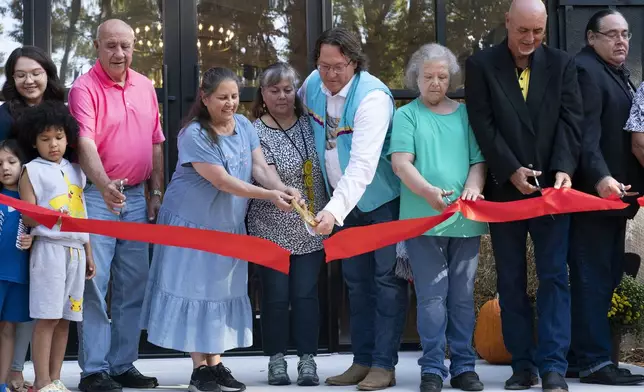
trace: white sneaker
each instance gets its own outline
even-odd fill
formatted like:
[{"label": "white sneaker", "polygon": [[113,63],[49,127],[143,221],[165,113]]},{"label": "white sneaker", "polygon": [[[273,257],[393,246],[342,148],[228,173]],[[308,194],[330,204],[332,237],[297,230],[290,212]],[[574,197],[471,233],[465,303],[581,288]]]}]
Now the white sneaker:
[{"label": "white sneaker", "polygon": [[55,380],[51,383],[56,387],[57,387],[59,391],[68,392],[70,392],[68,388],[63,384],[61,380]]}]

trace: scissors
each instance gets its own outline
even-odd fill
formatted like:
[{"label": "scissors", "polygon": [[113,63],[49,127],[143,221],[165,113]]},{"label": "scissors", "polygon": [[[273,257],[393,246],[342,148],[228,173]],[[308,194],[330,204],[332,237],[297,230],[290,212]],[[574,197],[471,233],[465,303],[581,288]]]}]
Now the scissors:
[{"label": "scissors", "polygon": [[534,170],[532,170],[533,175],[536,187],[537,187],[539,192],[543,195],[543,188],[541,187],[537,177],[536,171]]},{"label": "scissors", "polygon": [[447,195],[447,191],[443,189],[441,189],[442,193],[442,197],[444,200],[446,205],[448,206],[452,204],[452,202]]},{"label": "scissors", "polygon": [[[540,184],[537,178],[536,171],[534,170],[532,170],[535,183],[535,184],[542,196],[543,196],[543,189]],[[551,213],[550,216],[554,221],[555,219],[554,217]]]}]

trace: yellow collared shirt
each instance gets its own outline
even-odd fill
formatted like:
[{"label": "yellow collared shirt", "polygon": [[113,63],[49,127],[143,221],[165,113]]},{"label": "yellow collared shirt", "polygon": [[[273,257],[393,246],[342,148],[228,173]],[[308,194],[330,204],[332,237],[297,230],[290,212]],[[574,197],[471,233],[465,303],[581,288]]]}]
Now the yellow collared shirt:
[{"label": "yellow collared shirt", "polygon": [[517,69],[517,76],[520,88],[524,98],[525,101],[527,98],[529,86],[530,76],[530,69],[529,67],[525,69],[520,73],[519,73]]}]

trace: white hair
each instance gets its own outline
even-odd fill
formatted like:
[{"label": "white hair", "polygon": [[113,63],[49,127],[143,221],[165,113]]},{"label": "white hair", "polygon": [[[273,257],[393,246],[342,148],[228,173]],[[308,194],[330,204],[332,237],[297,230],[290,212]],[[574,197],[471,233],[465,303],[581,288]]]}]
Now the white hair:
[{"label": "white hair", "polygon": [[405,75],[405,81],[406,87],[417,92],[419,91],[419,79],[424,63],[428,61],[446,61],[448,65],[448,70],[450,78],[450,84],[453,79],[453,76],[460,72],[460,67],[456,57],[451,50],[442,45],[435,43],[430,43],[422,46],[412,55],[408,63]]}]

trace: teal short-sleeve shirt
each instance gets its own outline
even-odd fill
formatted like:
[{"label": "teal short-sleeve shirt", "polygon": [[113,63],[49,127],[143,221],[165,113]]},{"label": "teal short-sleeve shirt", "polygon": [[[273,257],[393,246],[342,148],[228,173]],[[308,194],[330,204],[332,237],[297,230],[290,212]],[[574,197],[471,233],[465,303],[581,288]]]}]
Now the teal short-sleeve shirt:
[{"label": "teal short-sleeve shirt", "polygon": [[[403,152],[415,155],[414,165],[421,175],[432,185],[447,190],[453,190],[454,194],[449,197],[454,202],[462,193],[471,165],[485,161],[469,123],[465,105],[460,104],[456,110],[449,114],[437,114],[428,109],[418,97],[413,101],[397,110],[394,117],[389,153]],[[458,237],[472,237],[488,233],[487,223],[470,221],[458,213],[451,218],[425,233],[424,235]],[[400,211],[400,219],[418,218],[439,215],[424,198],[412,192],[405,184],[401,182]]]}]

